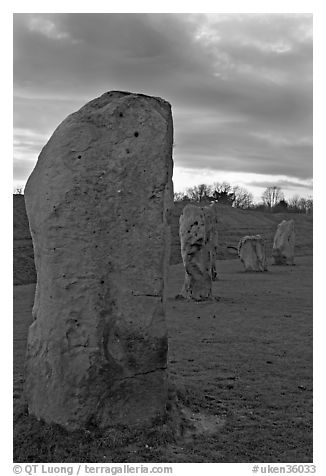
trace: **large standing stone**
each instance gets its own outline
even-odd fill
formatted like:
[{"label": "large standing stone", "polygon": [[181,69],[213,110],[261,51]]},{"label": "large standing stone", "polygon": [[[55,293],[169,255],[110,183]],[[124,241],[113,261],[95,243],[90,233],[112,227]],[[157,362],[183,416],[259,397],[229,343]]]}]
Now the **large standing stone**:
[{"label": "large standing stone", "polygon": [[211,246],[212,232],[211,212],[205,207],[199,207],[194,205],[188,204],[184,208],[179,220],[180,225],[179,230],[181,249],[181,253],[185,270],[185,278],[181,294],[184,298],[199,301],[211,299],[212,295],[212,259]]},{"label": "large standing stone", "polygon": [[246,236],[242,238],[239,242],[238,247],[238,255],[245,268],[245,271],[252,271],[261,272],[267,270],[266,249],[264,239],[259,235],[255,235],[251,236]]},{"label": "large standing stone", "polygon": [[272,254],[275,264],[279,265],[294,264],[294,248],[295,242],[294,221],[292,220],[288,221],[284,220],[278,224],[276,232],[274,238]]},{"label": "large standing stone", "polygon": [[33,311],[34,321],[29,330],[26,364],[26,396],[30,413],[49,422],[55,422],[71,429],[80,428],[92,422],[102,427],[113,424],[133,425],[150,423],[154,418],[164,414],[167,396],[166,368],[168,343],[165,316],[165,280],[169,256],[169,238],[168,211],[173,206],[172,163],[173,128],[170,104],[159,98],[122,92],[109,92],[90,102],[62,122],[42,151],[25,189],[25,196],[34,248],[37,273],[37,287]]},{"label": "large standing stone", "polygon": [[217,264],[216,266],[218,251],[218,229],[217,206],[215,202],[206,207],[203,207],[205,216],[206,238],[207,245],[209,248],[210,259],[211,273],[211,277],[212,281],[217,281],[218,279]]}]

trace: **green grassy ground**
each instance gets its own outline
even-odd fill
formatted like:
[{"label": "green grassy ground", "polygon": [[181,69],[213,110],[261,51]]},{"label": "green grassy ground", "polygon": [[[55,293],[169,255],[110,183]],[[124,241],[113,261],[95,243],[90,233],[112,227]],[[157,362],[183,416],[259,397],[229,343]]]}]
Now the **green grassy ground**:
[{"label": "green grassy ground", "polygon": [[[310,243],[310,255],[297,258],[295,267],[270,266],[267,273],[244,273],[239,260],[219,261],[220,280],[213,285],[214,294],[219,300],[207,303],[194,303],[174,299],[182,287],[183,273],[182,264],[171,265],[168,286],[167,317],[169,333],[169,376],[171,388],[167,419],[150,428],[132,432],[125,428],[110,428],[103,432],[95,428],[69,433],[55,425],[47,425],[27,415],[26,408],[21,398],[23,381],[23,365],[28,325],[31,321],[34,285],[15,286],[14,294],[14,462],[271,462],[312,462],[312,260]],[[310,234],[302,238],[302,243],[308,243]],[[196,424],[193,429],[190,425],[191,421]]]}]

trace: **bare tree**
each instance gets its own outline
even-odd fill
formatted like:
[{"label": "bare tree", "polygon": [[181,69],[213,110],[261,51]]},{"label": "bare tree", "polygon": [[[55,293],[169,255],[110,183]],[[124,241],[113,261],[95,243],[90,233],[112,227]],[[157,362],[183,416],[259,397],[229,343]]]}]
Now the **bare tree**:
[{"label": "bare tree", "polygon": [[177,202],[181,201],[186,197],[185,192],[174,192],[174,201]]},{"label": "bare tree", "polygon": [[214,191],[221,192],[231,193],[233,192],[233,188],[232,185],[227,182],[221,182],[223,183],[217,182],[215,182],[211,187],[211,191],[214,192]]},{"label": "bare tree", "polygon": [[310,195],[308,198],[301,198],[299,202],[299,208],[302,212],[307,214],[312,213],[313,209],[313,199]]},{"label": "bare tree", "polygon": [[246,189],[239,186],[235,186],[234,188],[233,186],[233,191],[235,194],[235,199],[233,205],[234,207],[243,209],[247,209],[253,206],[253,194],[247,191]]},{"label": "bare tree", "polygon": [[262,195],[262,199],[265,206],[271,210],[274,207],[282,200],[284,200],[284,195],[280,187],[274,186],[266,188]]},{"label": "bare tree", "polygon": [[308,198],[307,196],[306,203],[306,212],[307,214],[312,213],[313,213],[313,198],[314,197],[310,196]]},{"label": "bare tree", "polygon": [[288,201],[290,211],[296,212],[299,213],[305,213],[307,214],[312,213],[313,209],[313,200],[312,196],[308,196],[307,198],[300,197],[299,195],[296,195],[291,198]]},{"label": "bare tree", "polygon": [[211,190],[211,192],[213,199],[221,203],[225,204],[232,205],[235,199],[235,194],[233,190],[233,188],[229,183],[225,182],[221,183],[216,182],[212,185]]},{"label": "bare tree", "polygon": [[209,200],[211,191],[209,186],[205,184],[201,184],[196,186],[189,188],[186,190],[186,194],[191,201],[200,202],[204,200]]},{"label": "bare tree", "polygon": [[288,200],[288,206],[290,210],[295,211],[299,211],[300,207],[299,208],[300,200],[300,196],[297,194],[296,194]]}]

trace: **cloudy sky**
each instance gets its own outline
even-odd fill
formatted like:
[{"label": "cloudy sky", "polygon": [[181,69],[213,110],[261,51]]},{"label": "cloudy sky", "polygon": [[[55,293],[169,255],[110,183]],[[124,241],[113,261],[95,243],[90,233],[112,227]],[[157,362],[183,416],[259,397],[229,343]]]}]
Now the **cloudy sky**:
[{"label": "cloudy sky", "polygon": [[174,185],[177,192],[195,184],[227,181],[232,184],[247,187],[258,201],[263,190],[270,185],[281,186],[287,198],[297,194],[304,196],[312,195],[312,14],[82,14],[29,14],[14,14],[14,185],[24,184],[34,166],[41,149],[59,123],[69,114],[80,108],[83,104],[109,90],[123,90],[163,97],[172,104],[175,135],[174,160]]}]

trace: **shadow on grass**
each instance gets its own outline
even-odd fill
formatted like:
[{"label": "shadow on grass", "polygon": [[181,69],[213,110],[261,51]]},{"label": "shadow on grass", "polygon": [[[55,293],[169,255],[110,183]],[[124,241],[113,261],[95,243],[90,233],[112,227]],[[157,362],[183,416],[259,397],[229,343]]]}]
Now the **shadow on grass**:
[{"label": "shadow on grass", "polygon": [[[188,402],[186,395],[172,388],[169,392],[166,416],[158,419],[149,427],[131,429],[122,425],[104,429],[91,425],[82,430],[69,431],[56,424],[48,424],[29,415],[26,402],[22,398],[14,402],[14,462],[37,463],[59,462],[63,463],[72,462],[86,462],[90,463],[107,462],[141,462],[166,461],[166,449],[168,445],[176,445],[191,440],[193,436],[206,430],[207,424],[203,428],[202,419],[192,417],[192,410],[184,405]],[[210,422],[210,432],[218,429]],[[208,422],[209,417],[205,416],[204,421]]]}]

